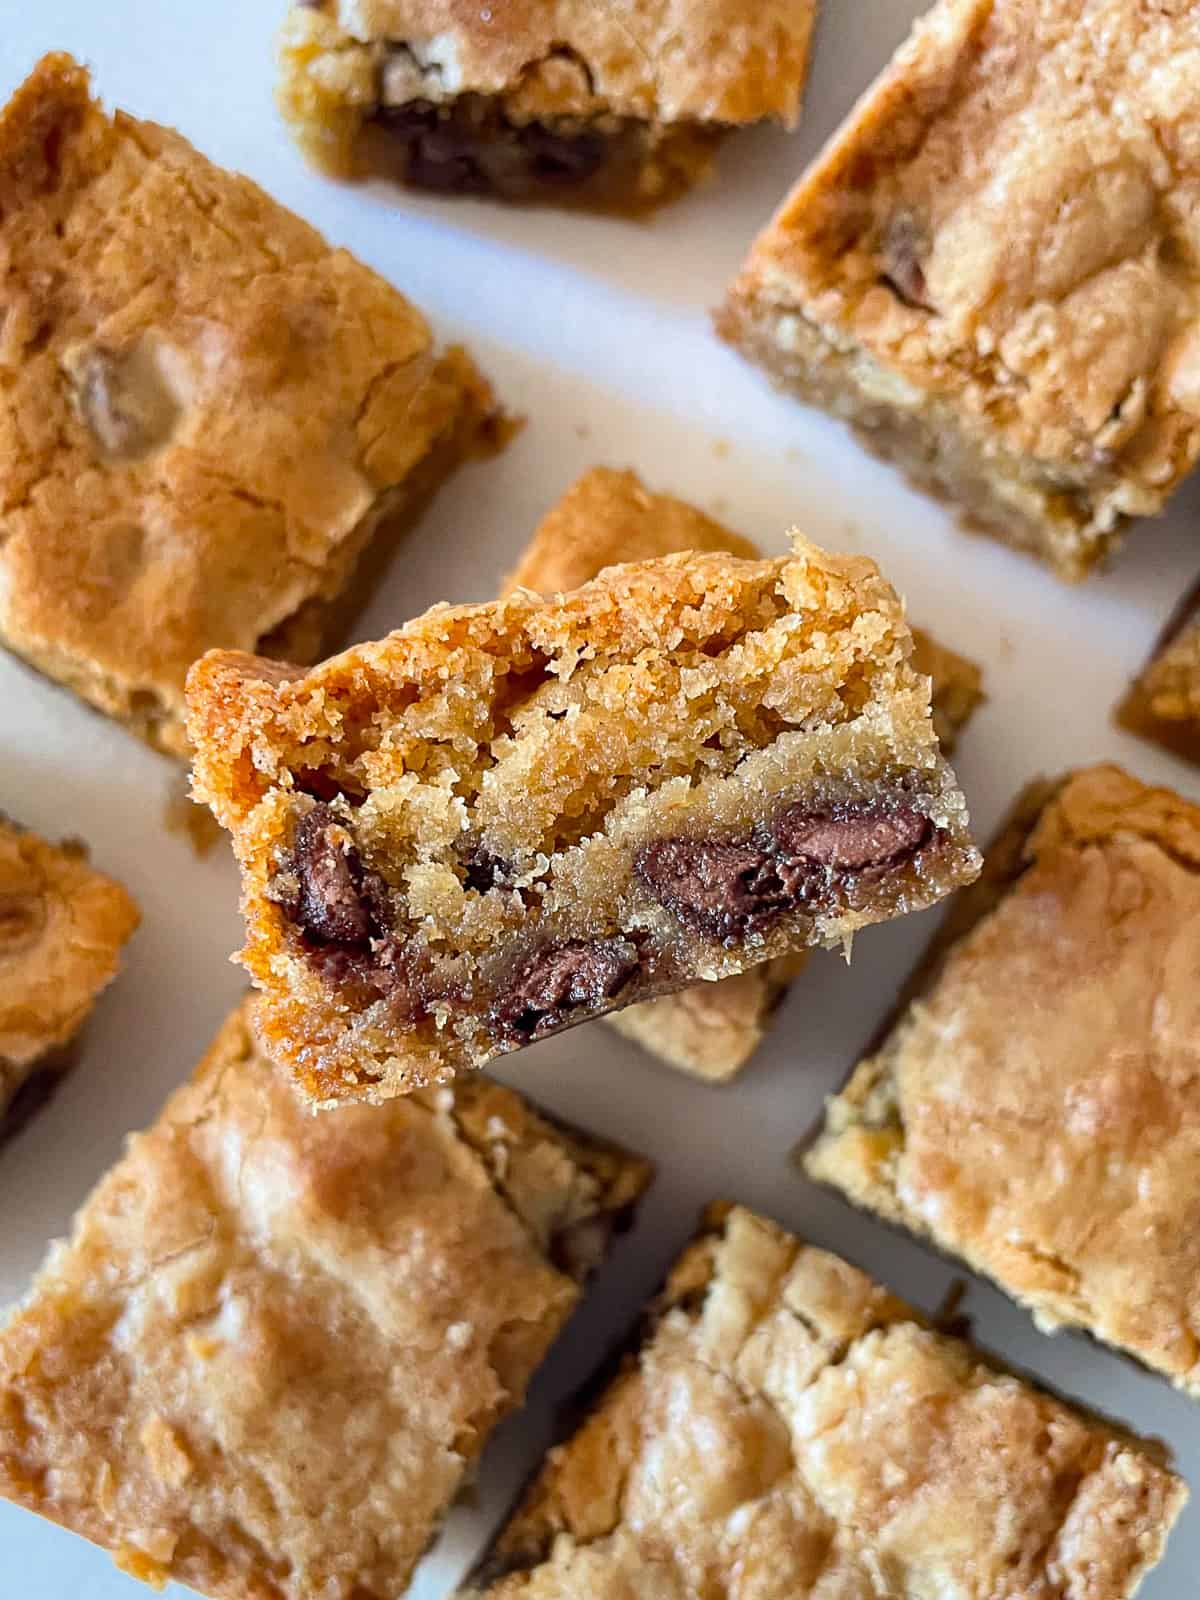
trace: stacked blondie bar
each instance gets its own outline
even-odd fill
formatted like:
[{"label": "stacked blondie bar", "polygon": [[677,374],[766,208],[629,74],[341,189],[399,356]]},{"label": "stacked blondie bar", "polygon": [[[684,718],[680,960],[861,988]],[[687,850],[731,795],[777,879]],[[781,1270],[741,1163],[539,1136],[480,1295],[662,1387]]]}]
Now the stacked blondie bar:
[{"label": "stacked blondie bar", "polygon": [[[918,627],[874,559],[825,551],[794,527],[777,555],[626,469],[590,468],[547,510],[496,599],[436,605],[377,640],[357,637],[354,616],[448,477],[505,447],[516,428],[464,347],[443,344],[401,290],[169,129],[101,108],[83,66],[60,52],[39,62],[0,117],[0,639],[21,661],[178,762],[233,844],[252,986],[148,1131],[134,1135],[0,1330],[0,1496],[106,1549],[126,1575],[224,1600],[396,1600],[642,1203],[652,1162],[545,1109],[489,1073],[594,1020],[691,1078],[728,1084],[752,1058],[818,947],[849,953],[859,932],[947,902],[927,951],[799,1153],[808,1177],[994,1281],[1047,1331],[1080,1329],[1200,1399],[1200,805],[1105,762],[1028,784],[982,856],[949,755],[984,697],[981,668]],[[1200,455],[1200,9],[1194,0],[938,0],[760,235],[717,316],[718,332],[786,389],[833,410],[979,527],[1077,580],[1114,550],[1133,517],[1159,511]],[[1164,1445],[1040,1386],[837,1256],[740,1204],[717,1200],[458,1592],[477,1600],[1128,1600],[1160,1560],[1188,1495]],[[813,0],[550,0],[537,5],[294,0],[281,30],[279,109],[317,167],[432,194],[648,216],[715,173],[717,147],[749,123],[795,124],[808,70]],[[57,846],[0,816],[0,1137],[16,1134],[60,1080],[140,918],[132,897],[71,839]],[[1116,713],[1123,727],[1200,761],[1200,609],[1189,595]],[[645,1133],[665,1170],[685,1142]]]}]

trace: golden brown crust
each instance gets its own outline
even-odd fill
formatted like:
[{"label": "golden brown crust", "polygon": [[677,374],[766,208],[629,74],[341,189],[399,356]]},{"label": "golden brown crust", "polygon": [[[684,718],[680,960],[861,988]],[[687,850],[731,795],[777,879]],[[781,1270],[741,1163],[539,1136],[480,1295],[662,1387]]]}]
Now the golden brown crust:
[{"label": "golden brown crust", "polygon": [[1200,175],[1194,128],[1200,108],[1200,13],[1193,4],[1162,6],[1146,1],[940,0],[794,190],[756,244],[729,296],[722,329],[788,383],[845,413],[920,478],[949,493],[1009,541],[1033,549],[1068,577],[1079,577],[1100,557],[1127,517],[1156,512],[1200,455],[1200,272],[1190,199]]},{"label": "golden brown crust", "polygon": [[494,1600],[683,1600],[718,1592],[775,1600],[831,1595],[868,1600],[885,1592],[903,1600],[952,1591],[966,1600],[1023,1600],[1052,1591],[1091,1600],[1127,1600],[1159,1557],[1187,1490],[1163,1464],[1160,1451],[1075,1411],[982,1360],[970,1347],[931,1330],[907,1307],[837,1257],[801,1243],[749,1211],[738,1208],[716,1215],[679,1262],[655,1311],[651,1333],[573,1438],[554,1451],[485,1566],[481,1591]]},{"label": "golden brown crust", "polygon": [[893,1028],[829,1106],[825,1132],[807,1158],[808,1170],[868,1208],[915,1229],[986,1274],[1031,1308],[1042,1327],[1078,1326],[1134,1355],[1200,1396],[1200,1241],[1193,1221],[1200,1210],[1200,1097],[1197,1093],[1195,962],[1200,939],[1200,810],[1167,790],[1147,788],[1114,767],[1102,765],[1033,792],[1004,830],[949,937],[942,938]]},{"label": "golden brown crust", "polygon": [[1200,583],[1185,596],[1164,631],[1152,655],[1117,708],[1116,721],[1126,729],[1163,746],[1186,759],[1200,765]]},{"label": "golden brown crust", "polygon": [[89,867],[83,846],[70,842],[56,846],[0,817],[0,1122],[24,1085],[77,1034],[99,994],[116,975],[122,948],[140,921],[138,909],[121,884]]},{"label": "golden brown crust", "polygon": [[[976,871],[963,802],[931,732],[928,680],[913,672],[901,604],[869,560],[831,557],[798,537],[793,557],[758,563],[711,552],[613,568],[580,589],[547,601],[524,589],[488,606],[438,607],[382,641],[357,647],[306,674],[232,653],[210,653],[190,674],[196,791],[231,830],[243,869],[248,942],[242,957],[267,998],[261,1014],[270,1048],[318,1100],[401,1093],[615,1008],[704,979],[725,977],[933,900]],[[880,871],[816,872],[811,893],[778,889],[777,910],[725,926],[724,896],[743,894],[727,848],[762,859],[770,896],[771,825],[788,809],[833,827],[907,828],[912,844],[885,848]],[[713,862],[712,912],[680,904],[639,865],[664,842]],[[543,1004],[541,982],[563,959],[589,975],[612,960],[616,987],[573,975]],[[352,918],[333,927],[311,894],[315,871]],[[308,853],[312,827],[324,842],[323,866]],[[706,894],[700,878],[687,878],[685,894]]]},{"label": "golden brown crust", "polygon": [[466,452],[493,408],[488,388],[462,351],[436,352],[425,319],[389,285],[242,178],[212,166],[175,133],[118,113],[110,117],[90,98],[87,73],[65,55],[44,59],[0,116],[0,295],[6,306],[0,364],[7,376],[0,405],[0,636],[12,650],[174,754],[184,754],[183,681],[189,663],[213,646],[319,652],[321,609],[343,593],[367,544],[395,533],[404,513]]},{"label": "golden brown crust", "polygon": [[579,1296],[576,1275],[559,1267],[589,1227],[602,1233],[645,1187],[645,1163],[556,1130],[510,1091],[484,1081],[372,1110],[352,1108],[313,1118],[255,1050],[244,1007],[230,1017],[196,1074],[97,1189],[0,1337],[0,1490],[11,1499],[107,1547],[124,1569],[154,1584],[171,1577],[224,1600],[395,1600],[498,1418],[521,1401],[527,1382]]}]

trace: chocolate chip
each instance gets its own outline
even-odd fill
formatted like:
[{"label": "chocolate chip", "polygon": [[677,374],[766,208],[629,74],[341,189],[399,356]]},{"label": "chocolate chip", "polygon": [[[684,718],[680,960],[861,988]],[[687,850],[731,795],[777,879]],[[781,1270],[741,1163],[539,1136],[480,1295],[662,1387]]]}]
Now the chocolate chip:
[{"label": "chocolate chip", "polygon": [[632,946],[624,940],[575,940],[542,950],[530,958],[516,973],[510,993],[493,1008],[492,1021],[500,1038],[515,1048],[547,1035],[563,1025],[575,1010],[593,1011],[612,998],[626,985],[640,964]]},{"label": "chocolate chip", "polygon": [[634,869],[660,902],[682,921],[722,940],[742,937],[784,909],[792,898],[778,875],[771,851],[748,841],[708,838],[674,837],[651,842],[638,852]]},{"label": "chocolate chip", "polygon": [[465,871],[465,887],[484,894],[496,888],[510,888],[515,874],[515,868],[512,862],[490,850],[482,841],[477,838],[470,841],[464,841],[459,852]]},{"label": "chocolate chip", "polygon": [[785,808],[775,819],[770,831],[787,862],[808,862],[838,873],[857,872],[888,865],[909,855],[928,841],[933,829],[928,817],[908,806],[890,810],[868,808],[838,812],[813,813],[802,802]]},{"label": "chocolate chip", "polygon": [[295,877],[295,892],[278,895],[279,901],[310,938],[325,945],[363,946],[380,933],[387,916],[387,886],[379,876],[365,871],[360,855],[347,830],[328,805],[317,804],[305,816],[297,827],[286,874]]},{"label": "chocolate chip", "polygon": [[529,156],[533,177],[550,182],[582,182],[594,175],[604,164],[608,150],[607,142],[602,135],[594,132],[567,134],[560,133],[535,122],[522,130],[520,143]]},{"label": "chocolate chip", "polygon": [[933,310],[928,300],[922,257],[927,253],[928,245],[924,230],[910,212],[900,210],[891,219],[883,236],[882,251],[884,266],[884,280],[902,302],[914,309]]}]

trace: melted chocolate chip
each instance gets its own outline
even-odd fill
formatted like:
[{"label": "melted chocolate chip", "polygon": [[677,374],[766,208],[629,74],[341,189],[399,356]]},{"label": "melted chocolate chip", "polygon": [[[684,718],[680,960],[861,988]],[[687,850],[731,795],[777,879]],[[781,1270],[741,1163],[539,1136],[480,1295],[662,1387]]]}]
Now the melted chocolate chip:
[{"label": "melted chocolate chip", "polygon": [[760,931],[783,912],[803,905],[831,907],[858,881],[908,859],[927,843],[935,831],[928,817],[911,807],[841,808],[815,812],[800,802],[781,810],[768,829],[751,839],[722,837],[678,837],[656,840],[642,847],[635,860],[635,872],[657,898],[680,922],[728,943]]},{"label": "melted chocolate chip", "polygon": [[608,152],[607,140],[596,132],[582,132],[566,135],[535,122],[522,130],[520,144],[528,156],[532,176],[547,182],[582,182],[591,177],[604,165]]},{"label": "melted chocolate chip", "polygon": [[318,804],[298,823],[288,866],[297,883],[294,892],[279,902],[310,939],[320,944],[363,948],[383,931],[388,921],[388,887],[379,875],[367,872],[347,830],[328,805]]},{"label": "melted chocolate chip", "polygon": [[515,1048],[556,1031],[576,1010],[594,1011],[624,988],[640,965],[627,942],[612,940],[576,940],[544,949],[533,956],[516,972],[510,993],[493,1008],[492,1020],[499,1037]]},{"label": "melted chocolate chip", "polygon": [[479,840],[475,839],[469,843],[464,842],[460,854],[465,872],[464,886],[485,894],[493,889],[511,887],[515,871],[513,863],[493,852]]}]

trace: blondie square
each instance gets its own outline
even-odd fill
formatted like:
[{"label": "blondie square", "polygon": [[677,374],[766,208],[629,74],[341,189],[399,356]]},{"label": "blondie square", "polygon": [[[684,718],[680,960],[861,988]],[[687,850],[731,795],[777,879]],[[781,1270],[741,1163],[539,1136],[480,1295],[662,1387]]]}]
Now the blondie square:
[{"label": "blondie square", "polygon": [[0,1493],[108,1549],[126,1572],[158,1586],[172,1577],[218,1600],[396,1600],[499,1417],[521,1402],[527,1383],[579,1297],[581,1282],[647,1183],[645,1163],[548,1123],[518,1096],[482,1078],[379,1108],[350,1107],[315,1118],[255,1050],[244,1007],[228,1020],[195,1075],[98,1187],[0,1335]]},{"label": "blondie square", "polygon": [[554,0],[486,7],[457,0],[294,0],[281,36],[280,108],[305,151],[319,165],[338,174],[382,174],[416,189],[638,213],[676,197],[709,171],[716,147],[729,130],[766,119],[794,125],[807,72],[816,0]]},{"label": "blondie square", "polygon": [[[595,468],[585,473],[544,518],[506,586],[506,593],[520,587],[546,594],[568,592],[595,577],[606,566],[687,551],[723,551],[756,560],[761,554],[753,544],[680,499],[650,492],[632,472]],[[746,1063],[762,1039],[790,981],[804,963],[804,953],[782,957],[716,983],[696,985],[610,1014],[606,1021],[667,1064],[714,1082],[728,1080]],[[982,697],[979,667],[913,629],[914,667],[932,677],[933,722],[944,751],[951,751],[958,731]]]},{"label": "blondie square", "polygon": [[487,386],[461,349],[438,354],[425,320],[396,290],[243,178],[212,166],[177,134],[119,113],[109,117],[90,97],[88,73],[65,55],[45,57],[0,115],[0,462],[0,640],[27,661],[172,754],[185,754],[183,685],[188,664],[211,646],[241,647],[310,661],[328,644],[355,575],[362,579],[441,478],[482,440],[494,409]]},{"label": "blondie square", "polygon": [[1200,1398],[1200,984],[1200,809],[1167,790],[1148,788],[1113,766],[1098,766],[1028,790],[988,855],[983,878],[957,905],[879,1046],[830,1103],[824,1132],[806,1159],[810,1175],[840,1187],[852,1201],[916,1231],[990,1277],[1031,1310],[1043,1331],[1074,1326],[1132,1354]]},{"label": "blondie square", "polygon": [[1080,579],[1115,544],[1128,518],[1156,513],[1200,456],[1200,250],[1195,197],[1200,178],[1200,11],[1191,0],[938,0],[757,241],[719,319],[721,332],[784,387],[851,420],[871,447],[897,460],[915,480],[949,497],[980,528],[1043,559],[1065,579]]},{"label": "blondie square", "polygon": [[839,1258],[803,1243],[745,1209],[713,1208],[704,1231],[676,1265],[639,1346],[575,1434],[552,1453],[476,1579],[475,1600],[693,1600],[717,1594],[756,1600],[1034,1600],[1034,1596],[1127,1600],[1159,1558],[1187,1491],[1163,1463],[1161,1450],[1060,1403],[993,1365],[969,1346],[932,1330],[915,1312]]},{"label": "blondie square", "polygon": [[89,866],[84,847],[72,841],[55,846],[0,815],[0,1141],[16,1132],[48,1096],[72,1063],[71,1045],[101,992],[116,975],[122,948],[140,922],[138,908],[120,884]]},{"label": "blondie square", "polygon": [[693,553],[611,569],[580,589],[547,601],[524,589],[491,604],[435,608],[380,642],[360,645],[306,673],[237,653],[211,652],[189,674],[194,791],[230,831],[241,865],[248,940],[241,957],[264,993],[263,1041],[317,1102],[384,1097],[444,1078],[625,1004],[740,971],[935,901],[978,871],[963,799],[931,729],[929,680],[916,672],[901,603],[868,559],[831,557],[797,536],[792,556],[772,561]]},{"label": "blondie square", "polygon": [[1131,732],[1159,744],[1190,761],[1200,764],[1200,582],[1182,600],[1161,636],[1151,656],[1117,708],[1117,722]]}]

